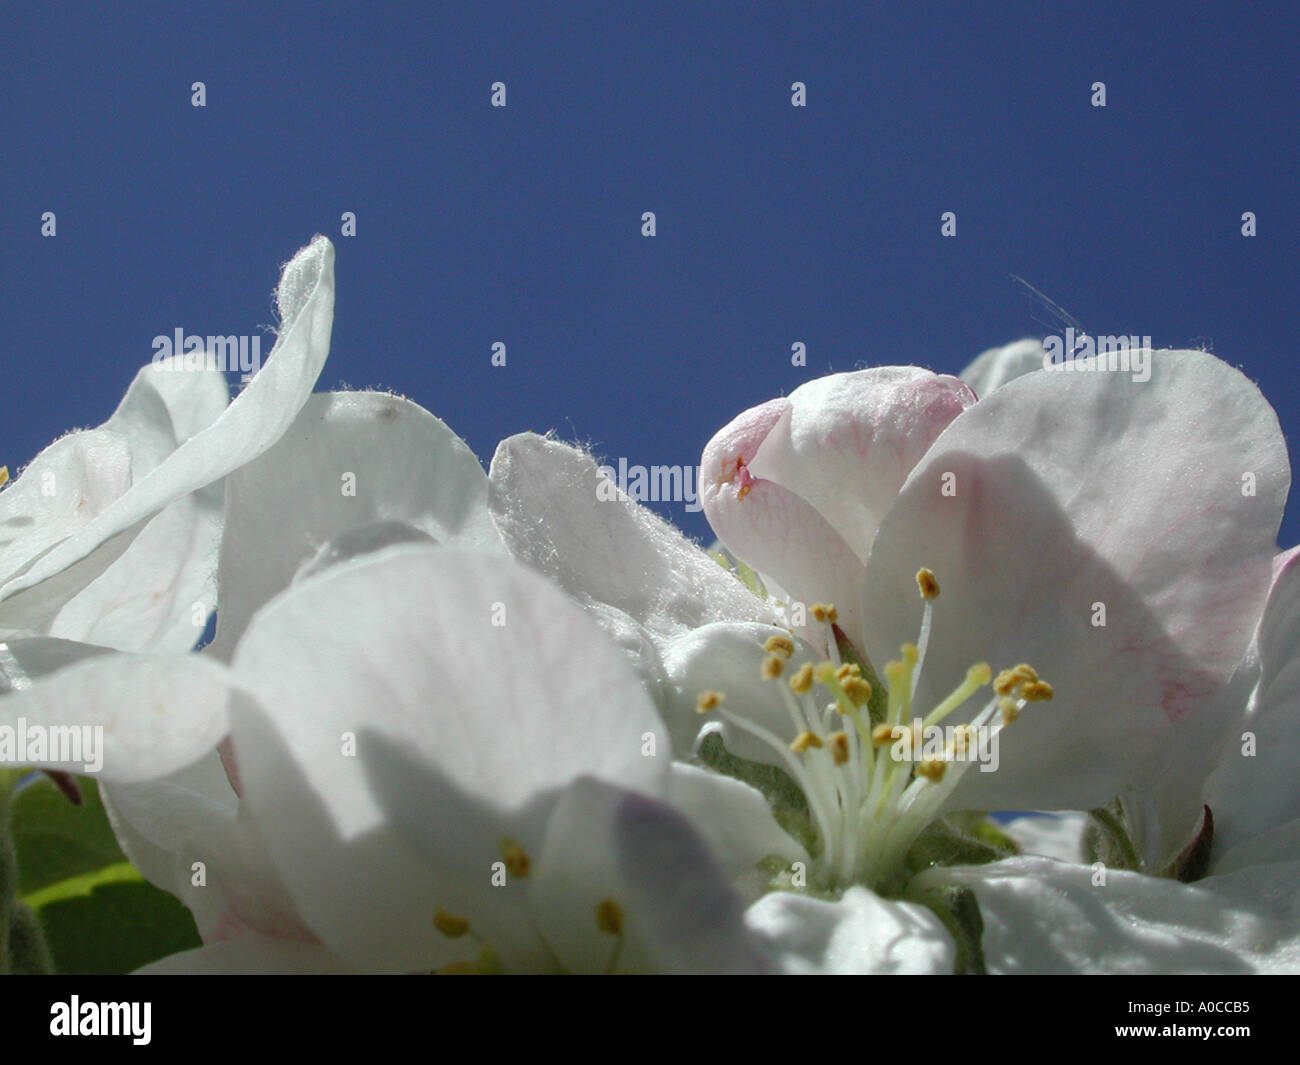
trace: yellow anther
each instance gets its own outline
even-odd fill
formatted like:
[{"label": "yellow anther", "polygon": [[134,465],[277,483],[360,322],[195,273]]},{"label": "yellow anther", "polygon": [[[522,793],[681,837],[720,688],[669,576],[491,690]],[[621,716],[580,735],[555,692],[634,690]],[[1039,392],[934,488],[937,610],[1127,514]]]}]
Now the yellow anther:
[{"label": "yellow anther", "polygon": [[761,672],[764,679],[775,679],[781,676],[783,672],[785,664],[785,659],[775,654],[771,654],[764,661],[761,668]]},{"label": "yellow anther", "polygon": [[2,487],[9,481],[10,477],[7,466],[0,466],[0,487]]},{"label": "yellow anther", "polygon": [[941,781],[946,772],[947,762],[940,759],[925,759],[916,766],[917,775],[935,782]]},{"label": "yellow anther", "polygon": [[850,676],[842,682],[843,689],[851,701],[858,706],[865,706],[869,701],[872,694],[872,688],[870,683],[860,677]]},{"label": "yellow anther", "polygon": [[873,745],[878,748],[897,739],[901,739],[906,733],[906,728],[900,725],[880,724],[873,728],[871,735]]},{"label": "yellow anther", "polygon": [[723,693],[714,690],[710,690],[701,693],[697,699],[696,712],[702,714],[708,713],[715,709],[722,704],[725,698]]},{"label": "yellow anther", "polygon": [[843,765],[849,760],[850,750],[848,735],[845,731],[837,731],[828,737],[830,751],[836,764]]},{"label": "yellow anther", "polygon": [[752,481],[751,483],[745,484],[738,490],[737,495],[738,500],[743,500],[749,494],[752,489]]},{"label": "yellow anther", "polygon": [[837,679],[836,674],[836,667],[831,661],[824,661],[817,664],[814,668],[814,677],[819,684],[828,685]]},{"label": "yellow anther", "polygon": [[836,676],[842,683],[851,677],[861,677],[861,668],[857,663],[845,662],[840,665],[836,671]]},{"label": "yellow anther", "polygon": [[796,753],[803,753],[812,748],[819,748],[823,747],[823,741],[815,734],[807,730],[803,730],[790,745],[790,750]]},{"label": "yellow anther", "polygon": [[605,899],[596,906],[596,920],[597,926],[601,932],[611,935],[618,935],[622,932],[624,920],[623,911],[613,899]]},{"label": "yellow anther", "polygon": [[450,913],[439,907],[435,912],[433,923],[435,928],[443,935],[449,938],[460,938],[470,931],[470,923],[467,919]]},{"label": "yellow anther", "polygon": [[1030,702],[1051,700],[1054,695],[1054,689],[1049,683],[1042,681],[1033,681],[1024,685],[1021,694],[1022,698]]},{"label": "yellow anther", "polygon": [[836,623],[838,620],[838,615],[836,607],[832,604],[814,603],[811,609],[813,616],[817,621],[822,622]]},{"label": "yellow anther", "polygon": [[529,874],[531,863],[529,856],[518,843],[512,840],[506,839],[501,842],[502,854],[509,875],[518,878],[526,878]]},{"label": "yellow anther", "polygon": [[814,668],[812,663],[806,663],[789,679],[790,689],[799,694],[804,694],[812,689],[814,682]]},{"label": "yellow anther", "polygon": [[1019,702],[1008,696],[1004,696],[999,701],[999,709],[1001,713],[1004,724],[1009,724],[1016,720],[1021,711]]},{"label": "yellow anther", "polygon": [[922,599],[932,600],[938,597],[940,593],[940,586],[934,573],[930,569],[923,567],[916,573],[916,578]]},{"label": "yellow anther", "polygon": [[764,644],[764,651],[770,654],[778,654],[787,659],[792,658],[795,648],[794,641],[789,637],[777,634],[769,637]]},{"label": "yellow anther", "polygon": [[449,964],[436,971],[438,975],[479,975],[480,971],[475,963],[468,961],[457,961]]}]

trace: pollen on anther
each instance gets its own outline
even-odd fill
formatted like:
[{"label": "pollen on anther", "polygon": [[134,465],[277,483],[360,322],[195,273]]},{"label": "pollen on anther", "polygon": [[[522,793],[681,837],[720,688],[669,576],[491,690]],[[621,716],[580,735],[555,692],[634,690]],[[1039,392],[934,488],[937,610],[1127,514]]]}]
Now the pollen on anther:
[{"label": "pollen on anther", "polygon": [[934,782],[941,781],[946,772],[947,762],[939,759],[925,759],[916,766],[916,774]]},{"label": "pollen on anther", "polygon": [[460,938],[470,931],[470,923],[467,919],[450,913],[440,907],[435,910],[433,922],[435,928],[443,935],[449,938]]},{"label": "pollen on anther", "polygon": [[764,679],[776,679],[782,675],[785,665],[785,660],[777,654],[771,654],[764,661],[761,670]]},{"label": "pollen on anther", "polygon": [[902,725],[880,724],[873,728],[871,735],[874,747],[880,747],[897,739],[901,739],[905,733],[905,729]]},{"label": "pollen on anther", "polygon": [[934,573],[930,569],[923,567],[916,573],[916,578],[922,599],[931,600],[936,599],[940,593],[939,583]]},{"label": "pollen on anther", "polygon": [[824,746],[823,741],[814,733],[808,730],[804,730],[790,743],[790,750],[796,753],[803,753],[812,748],[820,748]]},{"label": "pollen on anther", "polygon": [[849,741],[847,733],[841,730],[831,734],[828,738],[830,751],[836,764],[843,765],[849,760],[850,752]]},{"label": "pollen on anther", "polygon": [[1030,702],[1051,700],[1054,695],[1054,689],[1049,683],[1042,681],[1032,681],[1024,685],[1021,692],[1021,697]]},{"label": "pollen on anther", "polygon": [[778,654],[789,660],[793,655],[795,650],[794,641],[789,637],[778,634],[769,637],[764,644],[764,651],[770,654]]},{"label": "pollen on anther", "polygon": [[858,706],[864,706],[870,701],[872,694],[872,688],[869,682],[859,676],[850,676],[842,681],[842,685],[846,694],[853,703]]},{"label": "pollen on anther", "polygon": [[790,688],[798,694],[804,694],[812,689],[814,682],[814,668],[812,663],[805,663],[789,680]]},{"label": "pollen on anther", "polygon": [[814,618],[819,622],[828,622],[833,624],[838,621],[838,613],[836,607],[832,604],[814,603],[811,609]]},{"label": "pollen on anther", "polygon": [[10,480],[10,475],[7,466],[0,466],[0,487],[2,487]]},{"label": "pollen on anther", "polygon": [[618,935],[622,932],[624,920],[623,911],[613,899],[605,899],[596,906],[596,920],[597,926],[601,932],[611,935]]},{"label": "pollen on anther", "polygon": [[700,694],[697,699],[696,712],[700,714],[705,714],[714,710],[723,703],[725,697],[723,693],[715,690],[708,690]]},{"label": "pollen on anther", "polygon": [[518,878],[526,878],[529,874],[531,863],[529,856],[518,843],[511,840],[502,840],[502,857],[509,875]]}]

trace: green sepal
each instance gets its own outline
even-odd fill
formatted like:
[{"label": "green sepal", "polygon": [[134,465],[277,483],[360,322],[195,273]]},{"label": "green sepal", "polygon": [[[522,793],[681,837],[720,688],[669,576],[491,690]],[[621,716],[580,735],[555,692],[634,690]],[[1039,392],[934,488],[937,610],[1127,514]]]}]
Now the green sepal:
[{"label": "green sepal", "polygon": [[987,975],[987,969],[982,944],[984,925],[977,897],[969,887],[941,886],[926,889],[909,896],[909,900],[925,905],[938,917],[953,938],[956,946],[954,975]]},{"label": "green sepal", "polygon": [[1105,806],[1090,811],[1084,834],[1084,848],[1088,864],[1099,862],[1112,869],[1142,872],[1144,864],[1131,836],[1131,832],[1120,801],[1116,799]]},{"label": "green sepal", "polygon": [[905,863],[909,872],[914,875],[926,869],[938,866],[979,865],[1014,856],[1021,852],[1016,843],[982,812],[970,811],[949,814],[933,822],[925,828],[907,853]]},{"label": "green sepal", "polygon": [[765,797],[775,820],[786,832],[800,842],[813,858],[820,852],[821,844],[804,794],[792,777],[781,768],[736,757],[727,751],[720,735],[716,732],[706,736],[696,752],[701,763],[715,771],[754,787]]}]

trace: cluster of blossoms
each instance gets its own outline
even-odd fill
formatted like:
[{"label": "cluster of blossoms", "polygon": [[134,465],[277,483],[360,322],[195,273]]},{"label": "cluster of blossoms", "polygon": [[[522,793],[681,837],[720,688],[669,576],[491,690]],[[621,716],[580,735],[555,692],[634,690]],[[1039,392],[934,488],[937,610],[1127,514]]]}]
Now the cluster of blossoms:
[{"label": "cluster of blossoms", "polygon": [[[0,718],[104,729],[103,791],[120,844],[145,876],[191,909],[205,946],[149,965],[148,972],[953,972],[1220,972],[1300,969],[1300,562],[1275,546],[1290,477],[1286,449],[1273,410],[1243,374],[1204,351],[1155,351],[1150,376],[1048,373],[1034,341],[986,352],[958,379],[907,365],[832,375],[743,413],[716,434],[701,459],[702,504],[724,550],[708,553],[608,484],[589,453],[528,433],[501,442],[488,471],[446,424],[407,399],[374,392],[311,393],[328,353],[333,313],[333,247],[320,237],[286,265],[278,293],[281,324],[274,352],[233,401],[219,371],[146,365],[108,423],[55,441],[0,496]],[[994,810],[1053,812],[993,822]],[[215,639],[193,650],[213,608]]]}]

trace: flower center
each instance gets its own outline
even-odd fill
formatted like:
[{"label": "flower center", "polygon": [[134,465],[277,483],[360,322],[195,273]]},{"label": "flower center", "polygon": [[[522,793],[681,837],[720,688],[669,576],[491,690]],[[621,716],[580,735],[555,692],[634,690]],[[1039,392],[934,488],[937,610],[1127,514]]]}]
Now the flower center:
[{"label": "flower center", "polygon": [[[786,680],[782,679],[796,648],[792,639],[775,635],[766,641],[762,676],[777,685],[794,727],[795,739],[788,743],[771,731],[723,707],[723,693],[705,692],[696,704],[700,713],[714,713],[773,748],[804,794],[821,848],[813,858],[809,886],[832,891],[860,883],[885,892],[902,887],[905,855],[973,763],[985,770],[996,769],[998,736],[1029,703],[1052,698],[1052,688],[1025,663],[994,676],[987,663],[973,664],[957,687],[923,715],[913,705],[931,629],[933,603],[941,590],[933,572],[923,568],[916,577],[925,608],[917,644],[903,644],[900,658],[884,667],[888,699],[873,699],[873,688],[857,663],[841,660],[833,630],[837,615],[833,606],[816,605],[812,615],[828,627],[828,645],[835,660],[804,664]],[[943,726],[943,722],[992,681],[993,694],[968,724]]]}]

